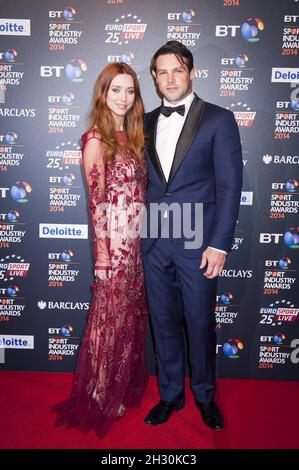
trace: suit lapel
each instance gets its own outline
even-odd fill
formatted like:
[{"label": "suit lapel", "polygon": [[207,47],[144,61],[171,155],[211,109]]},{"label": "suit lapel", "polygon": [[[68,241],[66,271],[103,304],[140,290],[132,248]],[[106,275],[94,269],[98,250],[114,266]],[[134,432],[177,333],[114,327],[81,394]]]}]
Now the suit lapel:
[{"label": "suit lapel", "polygon": [[157,125],[158,119],[160,112],[160,108],[157,108],[152,114],[147,128],[147,132],[149,140],[148,151],[150,157],[153,165],[157,173],[164,184],[166,184],[166,181],[158,155],[156,149],[156,141]]},{"label": "suit lapel", "polygon": [[185,156],[196,134],[200,124],[202,118],[204,107],[204,101],[195,94],[195,96],[185,121],[180,135],[177,144],[173,161],[169,177],[168,184],[174,176]]}]

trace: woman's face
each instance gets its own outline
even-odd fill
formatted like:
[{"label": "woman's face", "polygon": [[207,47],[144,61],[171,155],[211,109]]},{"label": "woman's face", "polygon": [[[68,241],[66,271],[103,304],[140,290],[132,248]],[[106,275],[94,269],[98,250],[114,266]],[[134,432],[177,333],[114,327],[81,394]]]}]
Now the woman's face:
[{"label": "woman's face", "polygon": [[107,94],[106,103],[108,107],[116,117],[124,117],[125,115],[133,105],[135,97],[135,91],[133,77],[128,74],[123,73],[115,76],[112,81],[109,89]]}]

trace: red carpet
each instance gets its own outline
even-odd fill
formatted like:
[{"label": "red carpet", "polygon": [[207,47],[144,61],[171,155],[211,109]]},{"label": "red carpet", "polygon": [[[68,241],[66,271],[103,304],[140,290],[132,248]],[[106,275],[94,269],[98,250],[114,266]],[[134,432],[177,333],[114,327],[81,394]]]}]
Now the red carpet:
[{"label": "red carpet", "polygon": [[0,435],[0,449],[174,449],[299,449],[299,409],[298,404],[299,382],[242,380],[222,379],[218,381],[218,392],[217,401],[223,412],[225,420],[225,429],[221,431],[212,431],[203,424],[193,401],[192,395],[187,385],[187,402],[185,408],[171,416],[170,421],[161,426],[153,427],[144,424],[143,420],[148,411],[158,400],[156,379],[152,376],[141,408],[130,410],[110,431],[104,439],[99,440],[93,432],[83,436],[77,430],[53,427],[54,416],[50,411],[50,406],[67,397],[71,384],[71,373],[14,372],[0,371],[1,387],[0,413],[1,418]]}]

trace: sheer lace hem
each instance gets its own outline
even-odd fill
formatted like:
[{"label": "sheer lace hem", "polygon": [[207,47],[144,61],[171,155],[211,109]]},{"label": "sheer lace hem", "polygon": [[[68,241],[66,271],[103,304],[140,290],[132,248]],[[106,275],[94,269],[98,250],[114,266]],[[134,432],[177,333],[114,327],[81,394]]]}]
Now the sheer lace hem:
[{"label": "sheer lace hem", "polygon": [[[126,299],[122,296],[118,299],[112,299],[109,293],[112,287],[110,282],[98,280],[94,285],[94,292],[89,314],[87,328],[81,345],[77,368],[75,373],[72,392],[70,398],[52,408],[58,415],[54,425],[58,426],[65,424],[69,427],[74,427],[84,433],[94,429],[99,437],[103,437],[116,420],[120,419],[128,408],[140,406],[148,378],[147,362],[145,355],[145,350],[147,327],[147,308],[145,296],[143,289],[135,290],[136,282],[132,284],[132,289],[128,289]],[[120,318],[121,310],[121,304],[125,314]]]}]

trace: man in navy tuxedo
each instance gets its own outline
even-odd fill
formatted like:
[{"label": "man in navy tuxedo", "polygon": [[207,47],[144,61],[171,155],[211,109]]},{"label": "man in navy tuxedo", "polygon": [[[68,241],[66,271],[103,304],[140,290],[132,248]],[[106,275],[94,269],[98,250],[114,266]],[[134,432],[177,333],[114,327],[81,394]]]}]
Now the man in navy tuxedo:
[{"label": "man in navy tuxedo", "polygon": [[[147,232],[142,242],[145,277],[157,356],[160,401],[149,413],[145,420],[146,424],[155,425],[166,423],[172,412],[183,408],[185,400],[184,387],[185,380],[184,317],[186,322],[191,372],[191,386],[197,407],[205,424],[214,429],[223,429],[222,415],[214,400],[215,386],[216,339],[214,311],[216,298],[217,277],[224,267],[227,254],[230,250],[238,214],[242,182],[242,158],[239,131],[233,115],[230,111],[202,100],[192,90],[192,80],[195,74],[192,54],[181,42],[169,41],[158,50],[152,58],[151,69],[159,93],[163,98],[163,105],[146,115],[146,132],[148,139],[146,158],[148,165],[147,214]],[[186,216],[185,211],[189,217],[189,225],[195,225],[193,245],[189,235],[185,233],[182,218]],[[153,215],[152,207],[163,208],[159,222]],[[199,204],[202,210],[199,224],[197,215]],[[162,233],[167,223],[169,236]],[[182,217],[177,217],[178,208],[182,211]],[[198,245],[199,231],[203,242]]]}]

